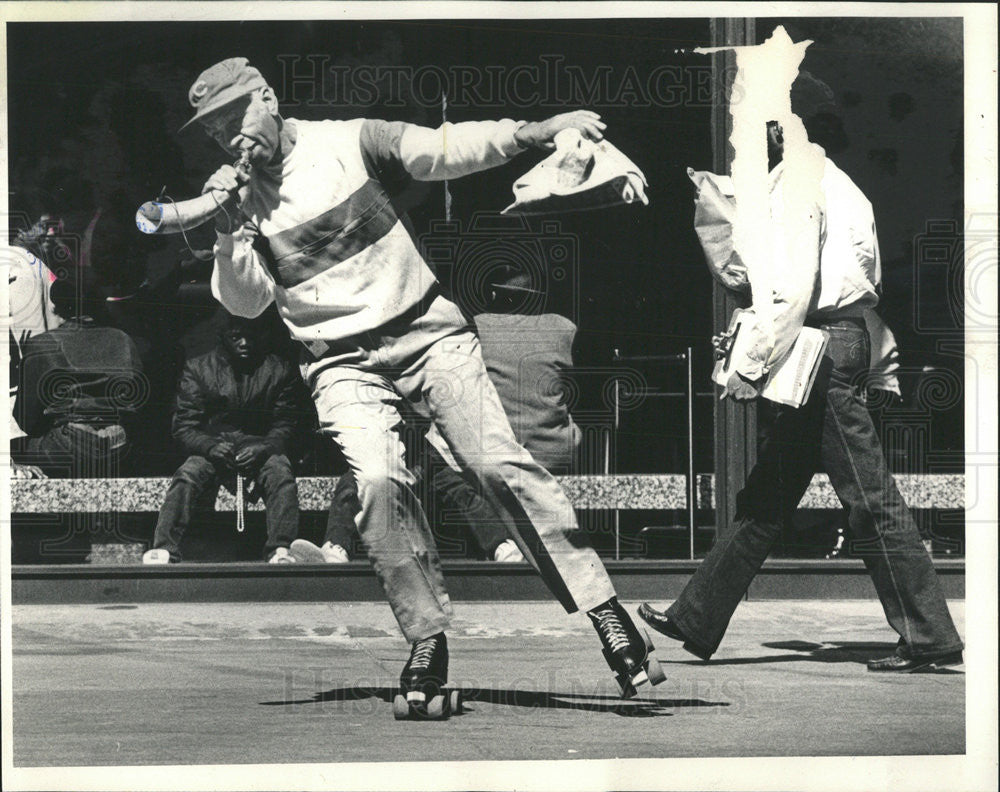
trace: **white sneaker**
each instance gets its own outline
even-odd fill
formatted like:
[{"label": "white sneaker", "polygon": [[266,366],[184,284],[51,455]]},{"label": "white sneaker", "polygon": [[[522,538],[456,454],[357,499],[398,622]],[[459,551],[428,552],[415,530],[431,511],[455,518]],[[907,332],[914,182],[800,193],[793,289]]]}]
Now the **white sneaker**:
[{"label": "white sneaker", "polygon": [[142,563],[145,565],[164,565],[169,564],[170,560],[169,553],[166,549],[158,548],[160,549],[151,549],[145,552],[142,557]]},{"label": "white sneaker", "polygon": [[294,563],[296,562],[296,558],[290,554],[288,549],[284,547],[278,547],[268,560],[268,564],[283,564]]},{"label": "white sneaker", "polygon": [[326,542],[321,549],[326,563],[342,564],[350,561],[348,553],[344,547],[338,544],[333,544],[330,542]]},{"label": "white sneaker", "polygon": [[506,540],[497,547],[494,554],[494,561],[502,563],[516,563],[525,561],[524,556],[513,540]]},{"label": "white sneaker", "polygon": [[320,548],[306,539],[295,539],[290,546],[290,551],[297,562],[313,564],[326,563],[342,564],[350,561],[347,551],[340,545],[327,542]]}]

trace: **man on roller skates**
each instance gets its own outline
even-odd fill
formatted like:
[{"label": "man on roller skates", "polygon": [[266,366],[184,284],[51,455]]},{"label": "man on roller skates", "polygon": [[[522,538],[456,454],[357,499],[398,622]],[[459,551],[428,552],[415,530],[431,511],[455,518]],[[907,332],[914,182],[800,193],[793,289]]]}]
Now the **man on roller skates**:
[{"label": "man on roller skates", "polygon": [[230,312],[252,318],[273,302],[303,351],[302,372],[315,400],[321,429],[337,442],[357,479],[361,507],[358,530],[401,630],[413,649],[402,676],[398,715],[446,716],[458,698],[439,692],[447,677],[446,630],[453,614],[427,520],[413,490],[415,479],[404,463],[399,406],[404,398],[432,419],[461,467],[479,479],[484,496],[510,518],[511,536],[568,612],[588,611],[625,696],[635,695],[635,684],[664,679],[649,644],[620,605],[602,562],[581,534],[571,505],[555,479],[517,442],[484,365],[478,339],[454,303],[447,298],[398,217],[392,201],[413,180],[449,180],[503,164],[529,147],[552,148],[555,134],[571,127],[598,141],[605,126],[594,112],[579,110],[534,123],[509,120],[447,124],[438,129],[366,119],[314,122],[281,118],[273,89],[244,58],[231,58],[204,71],[189,91],[194,118],[230,155],[249,159],[250,170],[224,165],[208,181],[203,190],[229,193],[218,214],[212,292]]}]

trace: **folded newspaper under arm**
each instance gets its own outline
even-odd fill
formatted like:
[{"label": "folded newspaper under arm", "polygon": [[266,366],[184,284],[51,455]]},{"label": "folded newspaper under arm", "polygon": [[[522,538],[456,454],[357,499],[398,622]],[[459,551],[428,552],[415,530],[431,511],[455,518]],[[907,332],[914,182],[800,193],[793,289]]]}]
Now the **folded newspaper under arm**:
[{"label": "folded newspaper under arm", "polygon": [[632,161],[606,140],[597,143],[584,139],[576,129],[565,129],[555,136],[556,151],[517,180],[513,187],[515,202],[503,210],[502,214],[513,213],[525,215],[568,212],[597,209],[610,206],[636,203],[649,204],[644,190],[648,183],[641,171]]},{"label": "folded newspaper under arm", "polygon": [[[829,337],[825,331],[815,328],[803,327],[788,353],[777,363],[772,366],[765,380],[761,395],[771,401],[794,407],[800,407],[808,398],[817,374]],[[751,341],[749,329],[755,322],[753,311],[737,310],[733,314],[725,339],[716,352],[718,358],[712,376],[714,382],[722,387],[726,385],[737,364],[744,356]]]}]

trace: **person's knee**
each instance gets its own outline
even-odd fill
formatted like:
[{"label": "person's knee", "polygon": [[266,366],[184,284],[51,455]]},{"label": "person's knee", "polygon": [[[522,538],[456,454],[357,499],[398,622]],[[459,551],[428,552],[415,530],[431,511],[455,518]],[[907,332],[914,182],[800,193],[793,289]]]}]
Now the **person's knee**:
[{"label": "person's knee", "polygon": [[295,477],[290,460],[284,455],[276,454],[268,457],[261,467],[259,477],[263,485],[272,487],[294,483]]},{"label": "person's knee", "polygon": [[347,473],[339,479],[332,494],[330,507],[331,512],[354,515],[361,510],[359,493],[356,480],[352,473]]},{"label": "person's knee", "polygon": [[358,487],[356,478],[353,472],[349,470],[340,476],[335,486],[332,498],[341,503],[348,503],[353,500],[357,500],[358,494]]},{"label": "person's knee", "polygon": [[450,468],[444,468],[436,472],[432,480],[432,491],[447,504],[452,505],[467,514],[475,514],[486,507],[486,502],[484,497],[482,480],[468,480]]},{"label": "person's knee", "polygon": [[197,486],[206,486],[212,479],[215,473],[214,467],[206,458],[199,456],[190,456],[174,474],[174,481]]}]

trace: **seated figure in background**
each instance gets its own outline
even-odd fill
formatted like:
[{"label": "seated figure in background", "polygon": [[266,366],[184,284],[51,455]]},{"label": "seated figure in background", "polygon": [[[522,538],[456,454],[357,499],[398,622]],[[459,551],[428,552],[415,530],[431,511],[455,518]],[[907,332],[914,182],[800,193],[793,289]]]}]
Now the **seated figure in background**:
[{"label": "seated figure in background", "polygon": [[[5,262],[8,287],[9,330],[8,334],[9,366],[9,438],[12,450],[17,450],[26,434],[16,420],[14,408],[18,392],[21,367],[21,348],[30,336],[56,328],[63,320],[55,314],[49,295],[51,285],[55,278],[49,267],[27,248],[12,245],[6,249]],[[39,467],[11,461],[12,475],[16,478],[44,478],[45,474]],[[26,232],[18,232],[15,240],[19,245]]]},{"label": "seated figure in background", "polygon": [[164,563],[181,561],[179,546],[199,496],[221,484],[232,490],[242,489],[236,482],[245,478],[251,482],[248,498],[263,498],[266,510],[267,537],[263,557],[272,564],[293,562],[287,546],[297,537],[299,518],[298,491],[289,455],[308,406],[308,397],[295,365],[276,354],[264,354],[259,325],[252,320],[229,316],[221,333],[218,347],[186,363],[179,381],[172,434],[189,456],[173,476],[155,528],[153,547],[143,557],[144,563]]},{"label": "seated figure in background", "polygon": [[138,351],[129,336],[122,331],[101,325],[101,303],[82,280],[59,278],[48,289],[53,309],[63,323],[45,332],[33,334],[19,345],[19,381],[13,416],[24,435],[12,441],[12,458],[18,464],[35,466],[49,476],[102,477],[117,475],[128,441],[127,426],[145,398],[146,388]]}]

